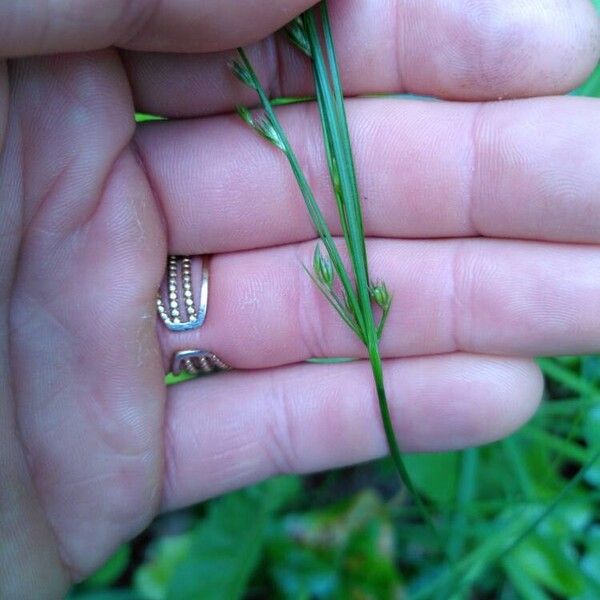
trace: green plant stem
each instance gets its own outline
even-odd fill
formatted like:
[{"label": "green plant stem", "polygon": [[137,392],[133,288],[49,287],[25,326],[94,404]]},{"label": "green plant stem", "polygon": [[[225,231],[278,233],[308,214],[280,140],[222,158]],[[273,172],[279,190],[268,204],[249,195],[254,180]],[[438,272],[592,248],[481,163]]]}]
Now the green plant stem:
[{"label": "green plant stem", "polygon": [[448,537],[447,555],[453,561],[457,560],[463,553],[467,537],[467,529],[468,519],[467,508],[475,496],[477,480],[477,473],[479,462],[479,450],[476,448],[469,448],[462,452],[461,459],[461,467],[456,500],[456,511],[450,529],[450,533]]},{"label": "green plant stem", "polygon": [[376,343],[369,351],[369,356],[376,388],[380,412],[388,446],[391,457],[397,471],[402,481],[409,491],[416,505],[421,516],[431,530],[435,537],[437,542],[443,550],[442,540],[438,530],[434,522],[419,493],[416,489],[408,472],[397,443],[385,390],[381,357]]},{"label": "green plant stem", "polygon": [[526,465],[519,454],[519,450],[514,439],[509,437],[501,441],[500,445],[504,453],[518,483],[521,491],[522,497],[526,499],[531,499],[535,494],[535,488]]},{"label": "green plant stem", "polygon": [[[360,314],[358,301],[351,282],[345,270],[343,263],[331,234],[328,228],[324,217],[315,199],[297,158],[277,117],[270,101],[243,49],[239,47],[238,52],[241,60],[253,79],[253,86],[259,96],[264,111],[277,132],[284,145],[284,151],[294,175],[298,183],[310,216],[319,236],[323,242],[336,270],[357,321]],[[364,341],[363,333],[364,325],[358,321],[358,329],[354,332]]]},{"label": "green plant stem", "polygon": [[286,106],[296,104],[307,103],[316,101],[314,96],[300,96],[298,97],[278,97],[270,99],[272,106]]},{"label": "green plant stem", "polygon": [[[347,271],[323,216],[270,100],[255,73],[243,49],[239,49],[240,63],[234,63],[233,70],[238,78],[257,92],[267,121],[256,121],[247,109],[240,109],[240,115],[264,137],[282,151],[287,158],[299,186],[314,226],[325,247],[333,268],[339,279],[344,292],[345,302],[339,298],[333,288],[331,278],[321,261],[320,273],[309,274],[334,308],[366,346],[372,370],[383,425],[388,446],[395,467],[402,481],[410,492],[421,515],[440,543],[440,549],[445,549],[431,516],[412,482],[403,460],[396,438],[386,395],[379,341],[392,299],[383,283],[372,287],[369,275],[363,219],[340,76],[335,54],[326,0],[320,6],[321,27],[325,49],[322,45],[316,18],[317,9],[306,11],[294,24],[295,44],[311,57],[316,95],[331,181],[345,242],[352,267],[352,278]],[[380,325],[376,324],[373,308],[374,301],[383,309]]]},{"label": "green plant stem", "polygon": [[[335,54],[326,0],[320,3],[320,11],[327,55],[327,61],[323,54],[313,11],[304,12],[303,19],[313,61],[313,70],[324,139],[328,149],[328,160],[331,172],[333,165],[340,174],[332,179],[345,238],[353,268],[363,325],[363,332],[375,383],[379,407],[389,452],[399,476],[410,492],[422,516],[434,533],[439,543],[441,540],[438,531],[411,479],[403,460],[395,435],[385,388],[381,358],[378,345],[381,332],[375,322],[372,306],[363,220],[348,127],[340,75]],[[325,69],[328,61],[330,73]]]}]

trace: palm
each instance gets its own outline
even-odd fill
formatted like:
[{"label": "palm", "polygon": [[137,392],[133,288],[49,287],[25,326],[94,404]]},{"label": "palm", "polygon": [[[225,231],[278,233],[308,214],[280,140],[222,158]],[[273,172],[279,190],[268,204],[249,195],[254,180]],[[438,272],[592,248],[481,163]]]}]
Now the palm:
[{"label": "palm", "polygon": [[63,554],[75,574],[90,571],[118,542],[144,526],[160,505],[162,468],[162,427],[165,396],[164,373],[155,331],[153,298],[164,269],[166,251],[164,231],[147,180],[130,144],[133,132],[131,103],[118,60],[107,52],[92,63],[76,58],[30,61],[10,104],[4,174],[25,155],[28,161],[19,184],[21,206],[2,205],[0,222],[23,228],[21,240],[12,235],[2,253],[17,257],[15,276],[10,298],[11,376],[15,408],[33,487]]},{"label": "palm", "polygon": [[[310,356],[363,355],[360,346],[303,274],[298,262],[310,263],[315,237],[285,160],[229,114],[237,103],[255,99],[230,79],[224,54],[180,56],[108,51],[19,60],[10,64],[10,101],[0,117],[0,311],[7,328],[0,327],[2,399],[0,414],[2,458],[9,457],[10,488],[0,487],[0,507],[7,505],[17,517],[0,518],[0,533],[14,537],[14,557],[0,546],[0,567],[22,560],[58,590],[71,578],[88,574],[123,540],[141,530],[159,509],[181,506],[283,471],[305,472],[372,458],[386,451],[368,368],[363,362],[325,367],[303,364]],[[506,434],[530,415],[540,397],[541,377],[528,357],[540,353],[594,350],[600,327],[597,316],[597,187],[587,174],[597,171],[596,103],[577,99],[544,99],[502,104],[406,102],[388,99],[352,99],[348,108],[365,213],[372,274],[385,280],[396,299],[382,344],[388,389],[400,439],[407,449],[434,450],[480,443]],[[490,16],[475,4],[452,11],[449,3],[399,2],[416,32],[403,63],[420,67],[398,73],[388,4],[359,2],[353,11],[333,2],[342,57],[342,73],[349,95],[405,90],[467,101],[558,93],[576,84],[594,64],[596,31],[590,5],[580,0],[563,32],[520,40],[540,63],[515,76],[502,56],[514,50],[502,35],[481,56],[480,26],[467,31],[474,38],[454,52],[465,27]],[[209,316],[199,333],[171,334],[156,324],[154,298],[169,254],[212,255]],[[282,118],[335,231],[335,220],[313,108],[304,106],[283,109]],[[238,371],[165,390],[164,372],[174,351],[187,348],[212,349]],[[309,94],[309,77],[293,53],[268,41],[254,49],[263,76],[279,94]],[[215,36],[215,25],[200,42],[158,41],[148,21],[148,38],[127,39],[129,48],[217,51],[240,41]],[[132,97],[138,108],[194,121],[159,124],[134,131]],[[236,29],[244,40],[282,24],[295,11],[290,1],[288,11]],[[358,38],[353,21],[357,14],[382,36],[375,59],[371,37]],[[449,52],[430,52],[431,39],[418,32],[429,31]],[[9,80],[0,69],[0,102]],[[527,20],[516,1],[511,18]],[[570,55],[574,69],[563,69]]]}]

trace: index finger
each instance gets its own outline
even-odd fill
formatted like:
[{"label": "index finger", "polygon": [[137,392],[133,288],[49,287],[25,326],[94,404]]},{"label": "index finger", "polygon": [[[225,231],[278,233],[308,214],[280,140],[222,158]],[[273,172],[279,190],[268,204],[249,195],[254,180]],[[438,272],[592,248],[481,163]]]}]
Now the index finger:
[{"label": "index finger", "polygon": [[139,50],[178,52],[205,52],[230,48],[258,40],[279,28],[294,17],[314,4],[317,0],[256,0],[252,2],[240,2],[235,0],[103,0],[20,0],[0,3],[0,56],[9,57],[101,49],[112,45]]},{"label": "index finger", "polygon": [[[586,78],[597,63],[600,50],[600,20],[589,0],[540,0],[533,2],[518,0],[489,0],[485,2],[465,0],[333,0],[328,3],[345,96],[405,93],[457,100],[491,100],[563,94],[576,87]],[[124,57],[136,105],[139,111],[174,118],[203,116],[231,111],[237,104],[256,104],[256,95],[232,77],[227,65],[235,53],[219,52],[201,56],[161,53],[124,52]],[[313,94],[313,80],[308,61],[281,36],[270,36],[247,50],[259,76],[272,96],[303,96]]]}]

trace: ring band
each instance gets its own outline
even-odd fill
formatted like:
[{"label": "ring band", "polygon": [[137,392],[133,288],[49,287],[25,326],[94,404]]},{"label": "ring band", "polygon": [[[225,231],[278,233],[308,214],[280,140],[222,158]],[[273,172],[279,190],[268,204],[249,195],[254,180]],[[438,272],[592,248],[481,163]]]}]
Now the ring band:
[{"label": "ring band", "polygon": [[[208,270],[206,258],[202,258],[202,272],[199,296],[196,303],[193,285],[192,273],[193,267],[191,258],[187,256],[169,256],[168,261],[166,282],[157,293],[156,304],[158,313],[164,325],[170,330],[176,332],[193,330],[202,326],[206,317],[208,301]],[[208,374],[231,370],[231,367],[218,358],[213,352],[205,350],[183,350],[175,353],[173,357],[171,370],[174,375],[178,375],[184,372],[191,375]],[[166,290],[166,299],[162,298]]]},{"label": "ring band", "polygon": [[199,296],[196,301],[193,287],[191,258],[186,256],[169,256],[167,270],[168,270],[166,286],[166,301],[162,296],[160,289],[157,294],[156,302],[158,314],[166,327],[170,330],[175,332],[193,330],[202,326],[206,317],[208,300],[208,273],[207,260],[202,258],[202,271]]},{"label": "ring band", "polygon": [[231,367],[225,363],[212,352],[203,350],[184,350],[176,353],[173,358],[172,367],[173,374],[178,375],[185,372],[191,375],[208,374],[232,370]]}]

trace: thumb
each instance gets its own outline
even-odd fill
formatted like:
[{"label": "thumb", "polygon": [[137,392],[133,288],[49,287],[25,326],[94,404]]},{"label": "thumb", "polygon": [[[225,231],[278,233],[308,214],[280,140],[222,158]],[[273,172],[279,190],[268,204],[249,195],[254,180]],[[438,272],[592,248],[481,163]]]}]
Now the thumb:
[{"label": "thumb", "polygon": [[16,2],[0,2],[0,56],[9,57],[101,49],[112,45],[135,50],[170,52],[201,52],[222,50],[249,43],[265,37],[314,4],[317,0],[255,0],[249,3],[233,0],[20,0]]}]

